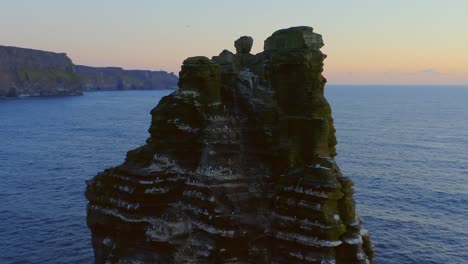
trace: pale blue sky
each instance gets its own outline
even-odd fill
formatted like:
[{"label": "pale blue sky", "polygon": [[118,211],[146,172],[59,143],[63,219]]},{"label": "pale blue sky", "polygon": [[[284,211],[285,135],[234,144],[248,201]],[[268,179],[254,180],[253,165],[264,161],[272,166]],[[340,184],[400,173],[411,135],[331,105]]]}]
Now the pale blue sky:
[{"label": "pale blue sky", "polygon": [[263,40],[277,29],[300,25],[314,26],[315,31],[323,35],[326,45],[322,50],[329,56],[325,62],[325,75],[331,83],[391,83],[436,84],[445,83],[468,84],[468,0],[387,0],[341,0],[316,1],[312,0],[267,1],[175,0],[168,1],[148,0],[82,0],[78,1],[56,0],[0,0],[0,45],[9,45],[68,53],[75,63],[96,66],[121,66],[125,68],[164,70],[178,72],[181,62],[188,56],[202,55],[210,57],[217,54],[224,48],[233,50],[233,41],[242,34],[254,37],[254,53],[263,49]]}]

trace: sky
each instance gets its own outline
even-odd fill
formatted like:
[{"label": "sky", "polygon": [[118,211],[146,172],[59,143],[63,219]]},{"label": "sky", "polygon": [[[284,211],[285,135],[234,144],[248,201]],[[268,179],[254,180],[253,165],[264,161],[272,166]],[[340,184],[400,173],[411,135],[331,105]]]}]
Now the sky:
[{"label": "sky", "polygon": [[263,51],[263,40],[279,29],[302,25],[310,26],[324,38],[325,46],[321,49],[326,55],[324,75],[331,84],[468,84],[468,0],[264,0],[238,0],[234,1],[214,0],[17,0],[0,0],[0,45],[14,46],[67,53],[75,64],[94,66],[118,66],[129,69],[164,70],[178,74],[183,59],[192,56],[206,56],[210,58],[225,49],[234,50],[233,41],[245,34],[254,38],[253,54]]}]

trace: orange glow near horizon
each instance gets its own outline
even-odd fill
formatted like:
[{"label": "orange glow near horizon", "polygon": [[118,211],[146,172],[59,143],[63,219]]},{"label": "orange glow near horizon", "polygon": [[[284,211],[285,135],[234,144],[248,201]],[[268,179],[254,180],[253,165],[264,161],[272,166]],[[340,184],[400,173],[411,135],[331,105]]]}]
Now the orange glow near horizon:
[{"label": "orange glow near horizon", "polygon": [[206,56],[210,58],[218,54],[224,49],[234,50],[233,41],[244,34],[254,37],[253,53],[262,52],[264,39],[278,29],[301,25],[313,26],[316,32],[323,35],[325,46],[322,50],[328,56],[325,62],[324,75],[330,83],[343,84],[468,84],[468,35],[464,33],[468,24],[468,0],[453,0],[449,4],[438,0],[390,1],[372,1],[368,0],[319,2],[306,0],[276,1],[254,1],[240,0],[234,3],[228,3],[210,0],[179,3],[143,0],[137,4],[130,1],[90,0],[74,1],[45,0],[32,2],[14,1],[3,4],[0,13],[0,23],[7,26],[0,28],[0,45],[14,46],[67,53],[75,64],[94,66],[111,66],[129,69],[163,70],[177,74],[184,59],[193,56]]}]

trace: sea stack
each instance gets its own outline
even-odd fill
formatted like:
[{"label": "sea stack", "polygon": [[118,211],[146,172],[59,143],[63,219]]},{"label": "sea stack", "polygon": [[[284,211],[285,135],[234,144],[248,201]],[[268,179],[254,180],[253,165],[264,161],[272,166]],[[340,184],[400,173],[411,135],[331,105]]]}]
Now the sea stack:
[{"label": "sea stack", "polygon": [[192,57],[185,60],[179,75],[179,90],[163,98],[151,112],[152,118],[149,137],[145,145],[129,152],[123,164],[106,170],[87,182],[86,196],[89,201],[87,212],[87,222],[91,231],[96,263],[325,263],[348,264],[372,262],[373,246],[356,213],[351,180],[342,175],[334,159],[336,140],[330,106],[324,96],[323,60],[327,57],[320,50],[323,44],[321,35],[314,33],[312,28],[303,26],[280,30],[265,40],[263,52],[255,55],[250,53],[254,39],[243,36],[235,42],[236,54],[226,50],[211,59],[204,57]]}]

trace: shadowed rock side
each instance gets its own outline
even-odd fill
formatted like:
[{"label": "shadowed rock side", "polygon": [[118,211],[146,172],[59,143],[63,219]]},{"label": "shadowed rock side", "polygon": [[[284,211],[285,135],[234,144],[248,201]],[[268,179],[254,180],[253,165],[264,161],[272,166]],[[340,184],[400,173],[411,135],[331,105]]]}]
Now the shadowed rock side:
[{"label": "shadowed rock side", "polygon": [[96,263],[131,263],[137,261],[151,263],[370,263],[373,255],[372,245],[355,212],[351,180],[343,176],[334,160],[336,140],[330,107],[323,95],[325,80],[322,75],[324,55],[319,49],[323,46],[322,37],[309,27],[297,27],[278,31],[266,40],[264,52],[254,55],[250,53],[253,39],[245,36],[235,42],[236,54],[226,50],[211,59],[204,57],[193,57],[185,60],[180,73],[179,90],[164,98],[152,111],[151,136],[145,145],[129,152],[123,165],[105,170],[87,183],[86,195],[89,201],[87,222],[91,230]]}]

